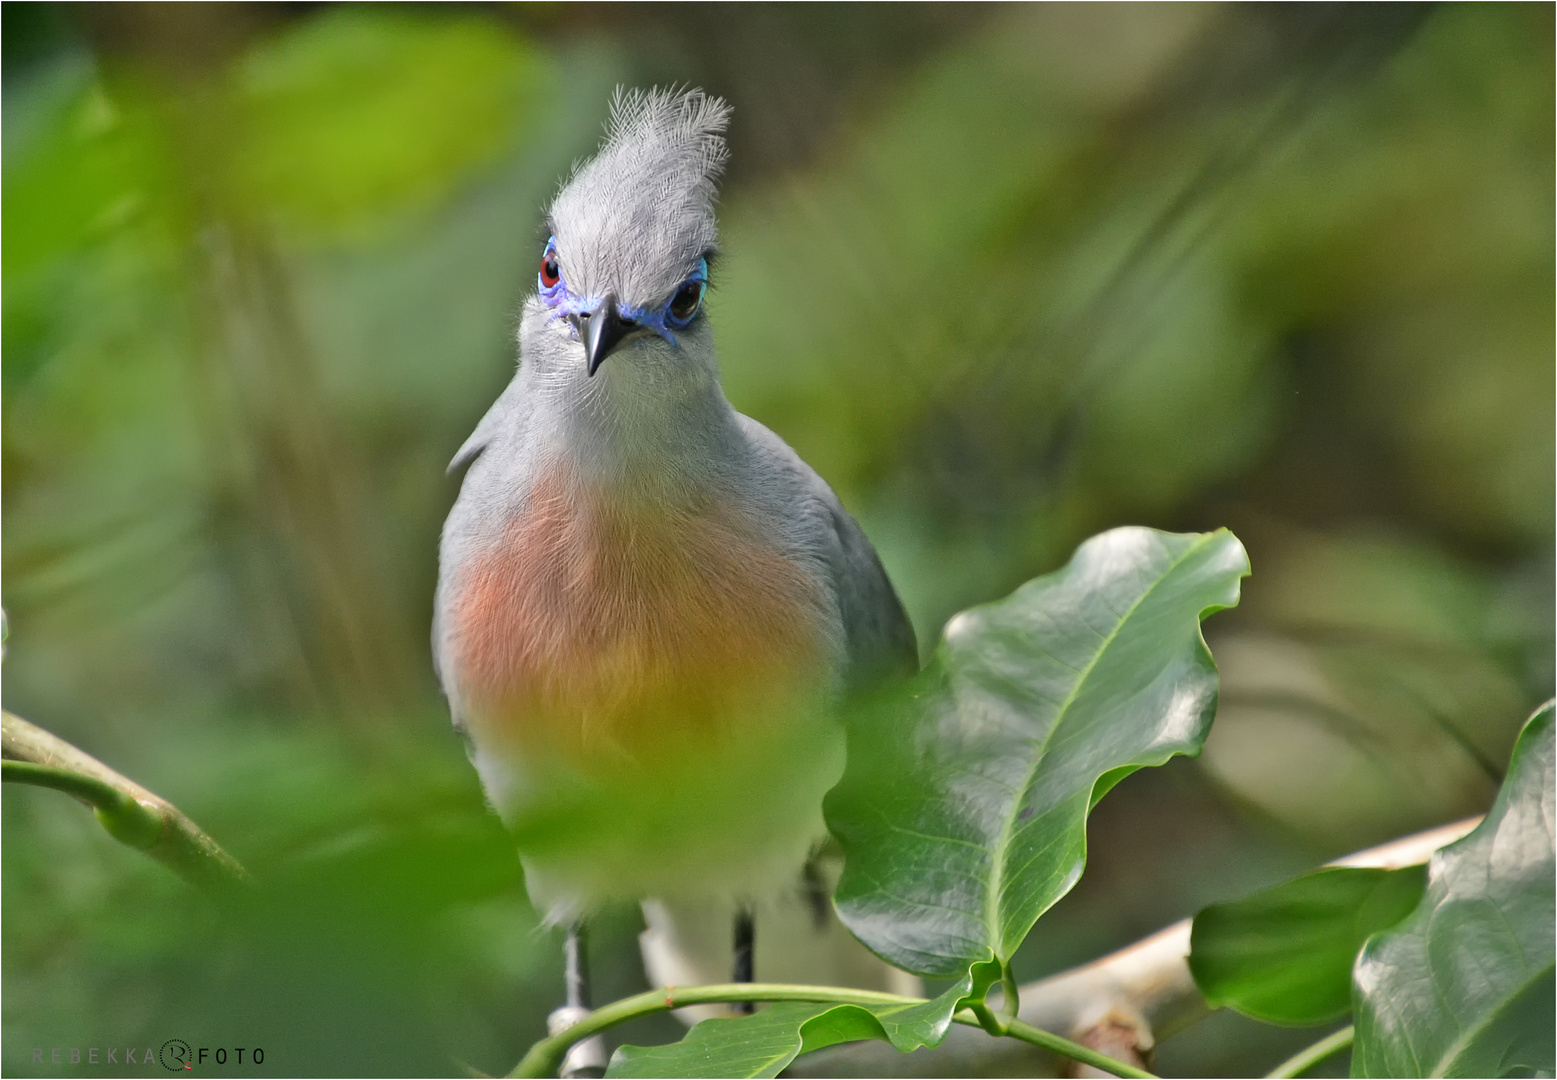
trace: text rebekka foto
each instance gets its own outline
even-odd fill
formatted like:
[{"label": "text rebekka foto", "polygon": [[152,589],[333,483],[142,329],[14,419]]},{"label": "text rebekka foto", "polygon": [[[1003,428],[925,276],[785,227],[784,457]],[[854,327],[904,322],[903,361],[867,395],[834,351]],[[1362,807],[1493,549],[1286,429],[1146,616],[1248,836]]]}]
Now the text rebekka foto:
[{"label": "text rebekka foto", "polygon": [[[106,1048],[90,1047],[86,1049],[87,1058],[82,1059],[83,1048],[75,1047],[64,1048],[58,1047],[47,1048],[32,1047],[32,1064],[119,1064],[119,1047]],[[263,1048],[200,1048],[196,1051],[196,1063],[205,1064],[208,1053],[215,1064],[223,1065],[228,1063],[230,1054],[235,1055],[235,1064],[263,1065],[264,1061]],[[153,1064],[157,1059],[152,1048],[146,1047],[137,1058],[137,1048],[123,1047],[124,1064]],[[68,1060],[61,1057],[63,1052],[70,1055]],[[249,1054],[249,1061],[244,1060],[245,1053]],[[50,1055],[46,1062],[44,1056],[46,1052]]]}]

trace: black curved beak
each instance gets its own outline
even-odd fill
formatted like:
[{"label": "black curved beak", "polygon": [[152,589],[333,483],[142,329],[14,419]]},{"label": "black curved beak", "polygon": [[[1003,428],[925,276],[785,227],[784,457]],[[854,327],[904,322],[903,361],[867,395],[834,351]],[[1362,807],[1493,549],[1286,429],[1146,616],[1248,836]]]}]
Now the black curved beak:
[{"label": "black curved beak", "polygon": [[578,331],[585,348],[587,374],[592,377],[605,359],[627,335],[638,327],[634,320],[621,318],[614,295],[608,293],[593,311],[567,316]]}]

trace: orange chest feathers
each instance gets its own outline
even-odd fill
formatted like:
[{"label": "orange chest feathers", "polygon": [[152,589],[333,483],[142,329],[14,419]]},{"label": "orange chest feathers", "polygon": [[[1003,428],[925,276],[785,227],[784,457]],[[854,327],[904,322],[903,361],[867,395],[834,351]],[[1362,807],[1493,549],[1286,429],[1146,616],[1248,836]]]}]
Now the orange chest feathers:
[{"label": "orange chest feathers", "polygon": [[636,755],[678,739],[711,737],[819,684],[824,654],[823,606],[817,584],[741,516],[717,504],[674,510],[609,502],[559,476],[540,484],[502,535],[470,558],[456,579],[450,610],[454,664],[476,737],[570,755],[611,746]]}]

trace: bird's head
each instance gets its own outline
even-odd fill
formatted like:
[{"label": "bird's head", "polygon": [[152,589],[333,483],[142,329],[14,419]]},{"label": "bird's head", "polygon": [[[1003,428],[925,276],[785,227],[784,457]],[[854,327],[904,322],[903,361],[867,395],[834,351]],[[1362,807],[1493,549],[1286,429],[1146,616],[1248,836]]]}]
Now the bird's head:
[{"label": "bird's head", "polygon": [[613,104],[607,136],[597,156],[576,169],[552,205],[548,218],[550,236],[539,258],[537,295],[527,307],[522,333],[527,357],[533,351],[566,380],[594,378],[608,359],[624,380],[667,384],[713,376],[712,346],[703,315],[703,299],[718,238],[714,212],[717,179],[727,157],[722,135],[730,112],[724,102],[700,92],[619,92]]}]

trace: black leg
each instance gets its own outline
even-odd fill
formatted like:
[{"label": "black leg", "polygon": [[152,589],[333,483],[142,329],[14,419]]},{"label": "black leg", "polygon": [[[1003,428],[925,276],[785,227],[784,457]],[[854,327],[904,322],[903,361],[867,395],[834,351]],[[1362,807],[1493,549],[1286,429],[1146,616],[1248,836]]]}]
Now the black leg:
[{"label": "black leg", "polygon": [[566,1002],[569,1007],[587,1009],[592,1009],[587,963],[587,941],[584,923],[579,919],[568,926],[565,942],[565,974]]},{"label": "black leg", "polygon": [[[754,981],[754,915],[748,907],[737,910],[734,931],[734,949],[733,982],[750,983]],[[739,1014],[749,1014],[755,1011],[755,1004],[751,1002],[740,1002],[733,1005],[733,1010]]]},{"label": "black leg", "polygon": [[808,862],[804,866],[802,880],[806,898],[811,908],[814,928],[818,933],[826,932],[831,914],[831,902],[823,877],[814,860]]}]

